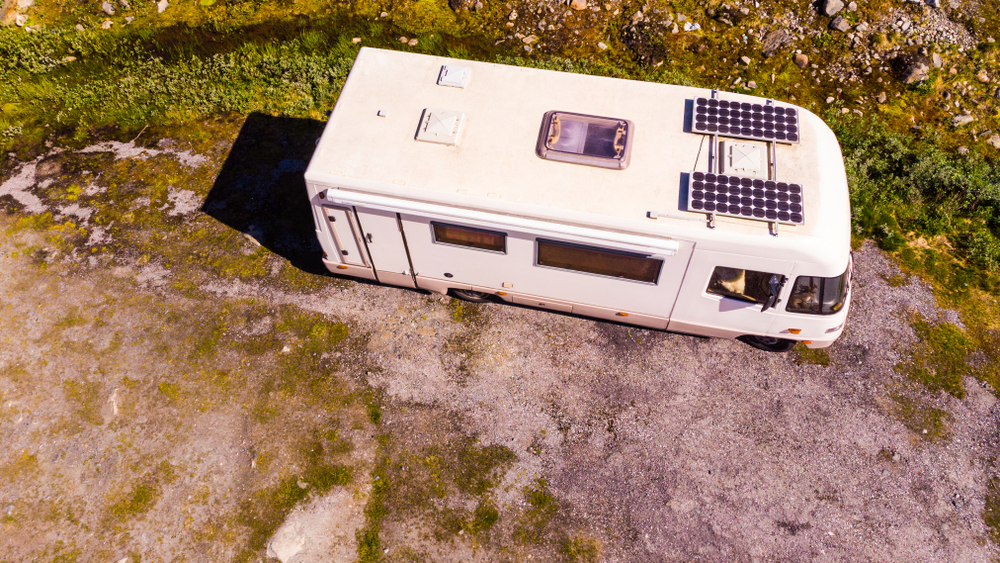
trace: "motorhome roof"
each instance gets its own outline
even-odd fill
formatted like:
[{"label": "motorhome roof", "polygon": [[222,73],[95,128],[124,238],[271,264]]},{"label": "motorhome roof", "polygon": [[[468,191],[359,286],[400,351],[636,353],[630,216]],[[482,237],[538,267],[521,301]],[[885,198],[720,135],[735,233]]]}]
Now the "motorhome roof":
[{"label": "motorhome roof", "polygon": [[[693,170],[709,171],[709,137],[684,131],[695,97],[711,97],[711,90],[590,76],[365,48],[359,53],[308,170],[306,180],[338,188],[448,205],[654,236],[696,239],[735,251],[766,248],[808,256],[818,249],[846,257],[850,239],[849,205],[842,156],[833,133],[817,116],[800,109],[800,143],[776,145],[776,180],[799,183],[804,187],[804,224],[780,227],[779,236],[770,236],[767,222],[719,217],[714,231],[705,225],[705,215],[683,211],[684,175]],[[630,131],[631,155],[626,169],[605,168],[541,159],[536,152],[544,114],[553,110],[625,120],[634,124]],[[443,113],[449,133],[458,133],[457,145],[418,141],[418,129],[425,131],[427,109]],[[443,65],[458,65],[471,69],[465,88],[437,84]],[[764,103],[761,98],[723,92],[722,99]],[[696,223],[667,216],[698,218]],[[661,214],[652,220],[649,211]]]}]

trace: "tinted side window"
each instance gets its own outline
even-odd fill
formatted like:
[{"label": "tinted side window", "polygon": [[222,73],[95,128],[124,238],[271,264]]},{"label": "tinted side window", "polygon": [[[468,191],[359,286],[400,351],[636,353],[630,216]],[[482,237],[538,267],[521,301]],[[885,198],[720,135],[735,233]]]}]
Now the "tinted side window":
[{"label": "tinted side window", "polygon": [[537,261],[539,265],[655,284],[664,260],[640,254],[547,240],[537,239]]},{"label": "tinted side window", "polygon": [[468,247],[478,249],[506,253],[506,233],[475,228],[432,222],[434,237],[435,242]]},{"label": "tinted side window", "polygon": [[775,274],[766,272],[724,267],[715,267],[707,289],[708,293],[720,295],[731,298],[754,303],[763,303],[770,295],[769,281]]}]

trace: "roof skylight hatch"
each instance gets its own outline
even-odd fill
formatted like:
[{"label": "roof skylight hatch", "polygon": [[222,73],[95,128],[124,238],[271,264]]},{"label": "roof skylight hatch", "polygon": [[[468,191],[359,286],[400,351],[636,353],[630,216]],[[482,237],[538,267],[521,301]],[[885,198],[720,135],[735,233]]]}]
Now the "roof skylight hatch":
[{"label": "roof skylight hatch", "polygon": [[543,159],[622,170],[629,165],[632,144],[631,139],[634,134],[634,124],[628,120],[556,111],[549,111],[544,115],[537,145],[537,154]]}]

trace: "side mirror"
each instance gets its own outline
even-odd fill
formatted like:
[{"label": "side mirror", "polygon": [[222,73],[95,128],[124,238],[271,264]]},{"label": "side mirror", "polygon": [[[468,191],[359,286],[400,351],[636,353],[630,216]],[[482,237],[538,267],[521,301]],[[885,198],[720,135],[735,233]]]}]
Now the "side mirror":
[{"label": "side mirror", "polygon": [[778,297],[787,280],[786,276],[780,276],[774,273],[771,277],[768,283],[769,287],[769,295],[762,305],[762,312],[774,307],[779,301]]}]

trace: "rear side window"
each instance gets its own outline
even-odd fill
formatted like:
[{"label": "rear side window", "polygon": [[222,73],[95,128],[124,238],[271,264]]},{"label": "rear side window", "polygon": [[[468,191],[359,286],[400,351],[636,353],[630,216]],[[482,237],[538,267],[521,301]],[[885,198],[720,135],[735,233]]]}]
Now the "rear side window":
[{"label": "rear side window", "polygon": [[431,222],[435,242],[472,248],[502,253],[506,253],[506,234],[501,232],[455,225]]},{"label": "rear side window", "polygon": [[776,274],[765,272],[725,267],[715,267],[706,292],[753,303],[763,304],[770,295],[769,281]]},{"label": "rear side window", "polygon": [[646,255],[548,240],[537,239],[537,261],[538,265],[654,284],[656,283],[663,263],[663,259],[653,258]]},{"label": "rear side window", "polygon": [[790,312],[824,315],[835,314],[843,308],[848,292],[849,286],[850,268],[840,276],[831,278],[808,276],[799,276],[796,280],[786,310]]}]

